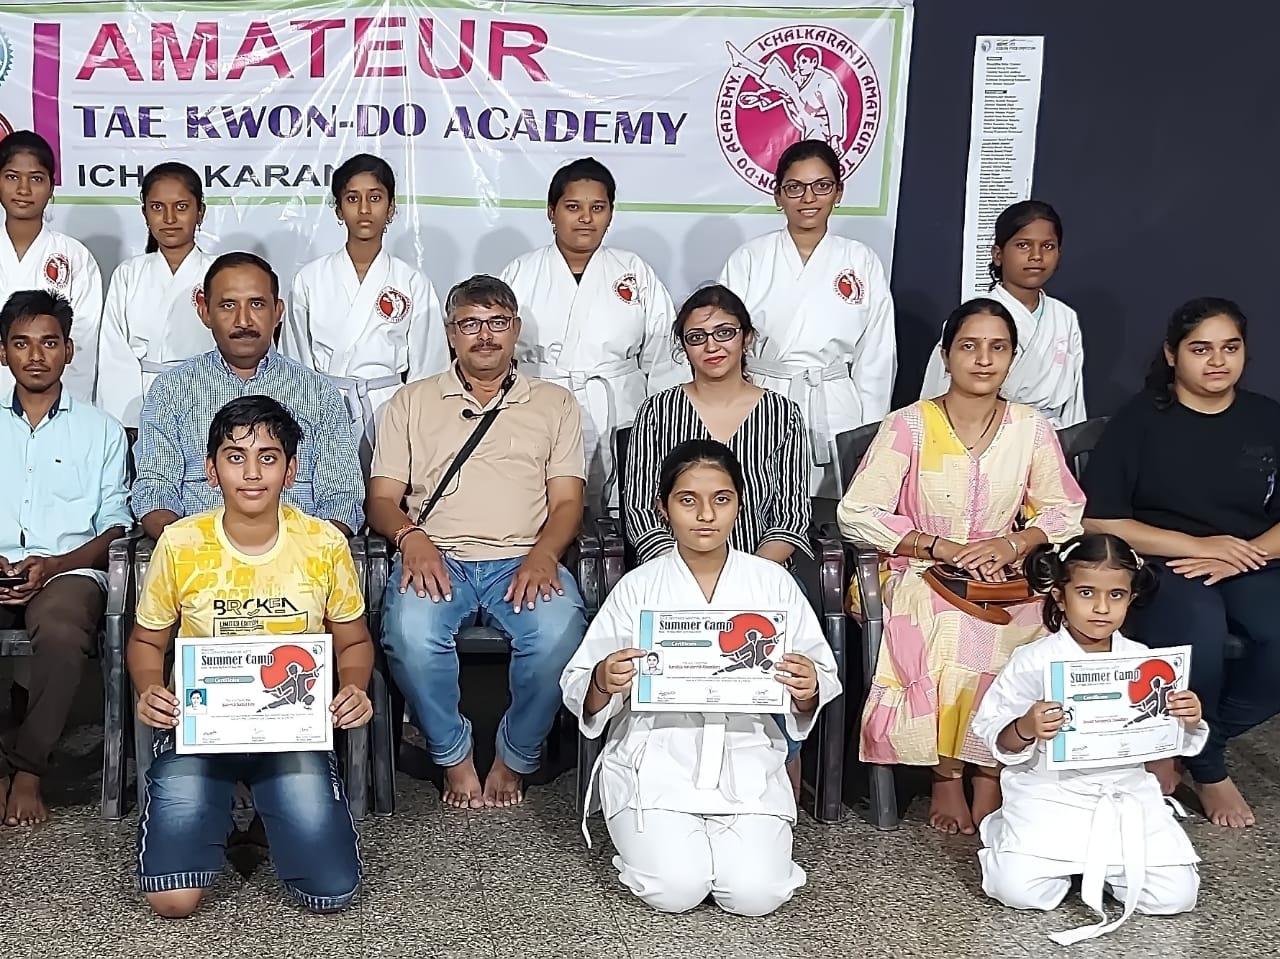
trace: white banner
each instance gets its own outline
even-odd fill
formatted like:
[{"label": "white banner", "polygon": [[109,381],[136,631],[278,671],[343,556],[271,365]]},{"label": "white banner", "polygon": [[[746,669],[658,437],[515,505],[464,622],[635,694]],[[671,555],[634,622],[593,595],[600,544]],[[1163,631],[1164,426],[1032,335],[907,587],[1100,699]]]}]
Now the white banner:
[{"label": "white banner", "polygon": [[244,248],[267,256],[288,286],[298,265],[342,245],[346,233],[328,208],[331,171],[354,152],[381,154],[396,169],[401,210],[387,240],[392,252],[423,267],[441,292],[472,272],[497,272],[513,257],[550,241],[545,205],[550,175],[566,161],[591,154],[610,167],[618,181],[618,211],[608,242],[647,258],[678,298],[715,275],[736,245],[783,225],[772,198],[773,165],[784,147],[805,135],[835,143],[849,181],[834,229],[865,241],[890,263],[900,173],[912,18],[911,0],[840,0],[733,7],[716,2],[684,7],[662,2],[379,2],[375,0],[226,0],[6,3],[0,9],[0,130],[32,128],[53,143],[60,165],[52,225],[86,242],[107,276],[123,258],[142,251],[146,235],[137,196],[144,170],[163,160],[185,161],[204,177],[210,210],[199,243],[211,253]]}]

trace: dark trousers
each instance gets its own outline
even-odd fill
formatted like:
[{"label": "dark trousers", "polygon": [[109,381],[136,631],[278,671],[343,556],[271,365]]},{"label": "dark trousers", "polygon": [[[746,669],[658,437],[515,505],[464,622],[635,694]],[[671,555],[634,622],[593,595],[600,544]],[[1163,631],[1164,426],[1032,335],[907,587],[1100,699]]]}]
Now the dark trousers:
[{"label": "dark trousers", "polygon": [[[1150,647],[1192,646],[1190,686],[1202,700],[1204,718],[1211,729],[1207,745],[1199,756],[1186,759],[1186,766],[1197,782],[1210,784],[1227,778],[1225,758],[1226,742],[1280,713],[1280,567],[1274,566],[1238,575],[1210,587],[1161,567],[1159,589],[1147,606],[1133,610],[1129,618],[1130,633]],[[1227,661],[1224,657],[1225,641],[1230,632],[1248,641],[1248,653],[1245,659]]]},{"label": "dark trousers", "polygon": [[0,779],[21,770],[41,777],[47,770],[51,753],[63,731],[76,694],[85,659],[96,649],[100,622],[105,610],[106,596],[96,580],[86,576],[72,574],[54,578],[24,606],[0,605],[0,629],[27,629],[32,645],[26,714],[19,727],[11,750],[0,744]]}]

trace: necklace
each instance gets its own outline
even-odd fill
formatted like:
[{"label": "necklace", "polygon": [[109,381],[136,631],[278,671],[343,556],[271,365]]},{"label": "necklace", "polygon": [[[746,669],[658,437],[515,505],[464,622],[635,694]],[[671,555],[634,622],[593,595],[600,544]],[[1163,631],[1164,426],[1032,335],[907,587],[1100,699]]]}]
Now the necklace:
[{"label": "necklace", "polygon": [[[996,417],[996,414],[999,409],[999,402],[997,402],[984,429],[974,443],[965,447],[967,451],[973,451],[978,443],[980,443],[991,429]],[[945,399],[941,399],[940,402],[944,415],[954,435],[959,439],[958,433],[950,416],[946,404]]]}]

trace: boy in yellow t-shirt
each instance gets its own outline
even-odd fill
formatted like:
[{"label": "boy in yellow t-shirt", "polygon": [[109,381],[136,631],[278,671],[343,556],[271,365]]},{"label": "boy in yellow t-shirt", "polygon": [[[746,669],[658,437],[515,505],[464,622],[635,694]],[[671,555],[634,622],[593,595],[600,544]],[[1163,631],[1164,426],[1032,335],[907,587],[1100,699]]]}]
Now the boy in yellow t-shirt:
[{"label": "boy in yellow t-shirt", "polygon": [[246,783],[264,823],[277,872],[289,893],[306,908],[322,912],[340,910],[352,902],[361,880],[357,838],[332,752],[177,755],[172,731],[179,723],[179,701],[165,683],[164,660],[176,627],[185,636],[331,633],[341,688],[330,707],[335,728],[348,729],[366,724],[373,712],[365,691],[372,671],[373,647],[365,622],[362,592],[345,538],[335,527],[281,503],[281,492],[293,482],[302,430],[278,402],[265,396],[246,396],[227,403],[215,416],[209,430],[206,467],[210,484],[222,490],[224,507],[173,522],[159,537],[139,599],[127,659],[135,689],[142,690],[136,710],[141,721],[159,730],[139,824],[139,885],[154,911],[170,918],[190,915],[221,871],[236,782]]}]

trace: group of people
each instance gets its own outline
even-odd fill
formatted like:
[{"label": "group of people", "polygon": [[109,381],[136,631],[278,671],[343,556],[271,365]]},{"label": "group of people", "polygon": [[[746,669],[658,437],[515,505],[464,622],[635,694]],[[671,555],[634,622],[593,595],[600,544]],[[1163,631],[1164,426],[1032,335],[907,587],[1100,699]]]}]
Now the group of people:
[{"label": "group of people", "polygon": [[[360,154],[336,169],[331,187],[347,246],[299,270],[287,304],[272,266],[254,253],[205,254],[195,243],[205,204],[198,176],[180,163],[156,166],[142,183],[149,252],[118,267],[101,310],[99,272],[81,244],[42,225],[55,162],[44,140],[23,131],[0,141],[0,195],[9,243],[0,240],[0,356],[14,383],[6,429],[19,453],[0,468],[10,514],[0,533],[0,615],[28,629],[34,652],[20,691],[18,738],[0,753],[0,799],[8,826],[47,818],[39,788],[102,614],[106,550],[135,521],[158,542],[140,594],[127,658],[142,721],[156,730],[139,828],[139,884],[157,913],[189,915],[219,870],[236,782],[250,787],[285,887],[308,909],[341,909],[358,891],[361,863],[331,754],[177,755],[172,735],[183,708],[163,670],[171,636],[276,631],[268,610],[285,600],[302,631],[333,634],[340,688],[330,707],[338,728],[366,723],[375,638],[444,778],[446,804],[477,809],[517,804],[562,704],[578,715],[585,736],[608,736],[590,786],[614,845],[620,880],[654,908],[682,912],[710,896],[729,912],[761,916],[783,905],[806,880],[791,854],[800,743],[841,682],[796,568],[809,556],[813,497],[837,497],[842,533],[884,554],[885,638],[861,722],[862,759],[933,767],[932,827],[982,837],[984,890],[1014,907],[1054,908],[1077,873],[1098,912],[1106,884],[1131,913],[1190,909],[1198,882],[1193,851],[1163,801],[1185,772],[1172,762],[1069,775],[1045,772],[1036,757],[1062,724],[1035,671],[1052,656],[1192,644],[1192,692],[1169,698],[1169,713],[1188,725],[1186,769],[1214,823],[1244,827],[1254,816],[1225,771],[1226,741],[1280,711],[1269,609],[1280,407],[1240,388],[1247,321],[1229,300],[1196,299],[1176,312],[1146,389],[1109,423],[1080,484],[1065,461],[1054,430],[1084,421],[1082,346],[1074,312],[1042,291],[1057,266],[1063,226],[1048,204],[1015,203],[997,221],[991,295],[961,304],[944,323],[920,402],[889,412],[897,355],[887,276],[868,247],[827,231],[842,190],[838,158],[824,141],[800,140],[781,154],[774,195],[787,226],[733,252],[720,278],[675,307],[660,280],[638,256],[604,246],[617,188],[602,163],[579,159],[556,171],[547,194],[552,244],[454,286],[441,305],[423,273],[383,249],[395,213],[395,175],[382,159]],[[655,606],[672,609],[765,608],[787,611],[790,648],[775,670],[792,703],[782,715],[631,712],[639,614]],[[455,633],[478,616],[511,639],[511,699],[485,776],[474,766],[472,727],[460,711]],[[618,509],[637,562],[588,624],[577,585],[561,560],[585,519]],[[368,529],[394,546],[380,637],[370,637],[347,539]],[[989,583],[1026,579],[1026,594],[995,618],[948,599],[930,583],[937,566]],[[881,429],[848,488],[841,491],[835,436],[876,421]],[[1063,800],[1080,814],[1076,834],[1055,828]],[[1228,636],[1245,634],[1245,659],[1227,658]],[[625,461],[615,462],[616,432],[631,426]],[[1118,840],[1146,835],[1145,856]],[[1108,819],[1093,812],[1127,791]],[[137,429],[130,486],[128,427]]]}]

